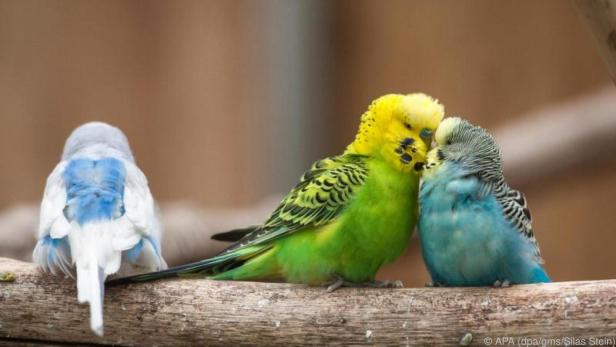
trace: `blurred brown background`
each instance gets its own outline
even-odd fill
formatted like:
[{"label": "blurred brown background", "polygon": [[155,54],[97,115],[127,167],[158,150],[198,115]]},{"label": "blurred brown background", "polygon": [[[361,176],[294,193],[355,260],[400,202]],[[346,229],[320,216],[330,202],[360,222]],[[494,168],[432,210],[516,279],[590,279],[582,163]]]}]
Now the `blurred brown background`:
[{"label": "blurred brown background", "polygon": [[[121,127],[129,138],[139,164],[149,177],[151,188],[159,202],[185,200],[203,208],[248,208],[265,197],[286,192],[314,159],[340,152],[352,139],[361,113],[373,98],[386,93],[422,91],[441,99],[449,114],[461,115],[490,129],[503,129],[527,112],[606,89],[616,97],[607,72],[591,38],[569,2],[561,1],[362,1],[12,1],[0,0],[0,160],[0,209],[40,200],[46,177],[58,161],[64,140],[75,126],[90,120],[103,120]],[[549,270],[554,280],[616,278],[616,267],[612,254],[616,240],[613,198],[616,194],[616,162],[609,150],[596,159],[557,173],[519,181],[516,187],[525,190],[533,212],[535,229]],[[408,286],[422,285],[427,278],[415,239],[406,257],[383,271],[382,277],[403,278]],[[584,114],[569,125],[571,130],[585,127]],[[569,155],[584,158],[587,147]],[[544,136],[560,136],[546,127]]]}]

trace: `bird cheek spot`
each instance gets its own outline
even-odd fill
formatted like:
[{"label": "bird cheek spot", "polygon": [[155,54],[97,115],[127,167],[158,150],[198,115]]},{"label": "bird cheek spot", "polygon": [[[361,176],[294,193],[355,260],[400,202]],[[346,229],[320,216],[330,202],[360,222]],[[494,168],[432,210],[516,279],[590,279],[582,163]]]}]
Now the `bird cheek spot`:
[{"label": "bird cheek spot", "polygon": [[395,153],[399,154],[400,156],[403,152],[404,154],[404,149],[402,147],[398,147],[395,149]]},{"label": "bird cheek spot", "polygon": [[400,158],[401,162],[405,164],[409,164],[412,160],[412,156],[407,153],[404,153]]},{"label": "bird cheek spot", "polygon": [[414,139],[407,137],[401,141],[401,145],[404,149],[405,148],[409,146],[414,143]]}]

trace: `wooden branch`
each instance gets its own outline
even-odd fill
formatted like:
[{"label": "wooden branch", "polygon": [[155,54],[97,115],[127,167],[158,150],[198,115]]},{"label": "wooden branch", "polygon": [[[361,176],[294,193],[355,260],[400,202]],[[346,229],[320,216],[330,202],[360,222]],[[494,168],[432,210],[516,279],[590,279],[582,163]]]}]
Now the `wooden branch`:
[{"label": "wooden branch", "polygon": [[326,293],[323,288],[284,284],[215,281],[200,279],[185,279],[109,288],[105,295],[105,337],[99,338],[89,332],[87,306],[77,304],[73,281],[41,274],[32,264],[0,257],[0,271],[13,271],[16,277],[13,283],[0,283],[0,345],[82,343],[125,346],[148,345],[166,346],[194,344],[203,345],[361,345],[454,346],[462,343],[480,346],[489,344],[497,345],[497,339],[512,338],[554,339],[575,338],[581,339],[606,338],[616,341],[616,280],[516,286],[504,289],[478,288],[358,289],[343,288],[331,294]]},{"label": "wooden branch", "polygon": [[612,79],[616,84],[616,0],[574,0],[574,3],[579,13],[594,37],[599,47],[599,51],[603,59],[607,64]]}]

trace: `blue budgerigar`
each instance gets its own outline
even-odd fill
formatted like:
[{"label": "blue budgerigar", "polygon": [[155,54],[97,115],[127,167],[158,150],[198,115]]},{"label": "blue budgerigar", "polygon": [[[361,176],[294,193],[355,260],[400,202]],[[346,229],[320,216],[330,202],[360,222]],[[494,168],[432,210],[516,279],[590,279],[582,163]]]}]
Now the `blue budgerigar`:
[{"label": "blue budgerigar", "polygon": [[450,286],[506,286],[510,284],[549,282],[531,224],[531,217],[524,194],[506,185],[502,172],[500,151],[493,137],[485,130],[459,118],[448,118],[441,123],[435,135],[436,146],[429,152],[420,192],[420,208],[419,231],[424,259],[435,285]]},{"label": "blue budgerigar", "polygon": [[66,142],[61,160],[48,178],[41,206],[38,242],[34,250],[33,259],[43,270],[76,278],[79,303],[89,302],[90,308],[90,327],[98,336],[103,334],[103,315],[102,306],[105,278],[111,274],[125,275],[160,270],[167,267],[161,255],[160,242],[161,232],[155,204],[149,189],[146,177],[136,165],[126,137],[120,130],[105,123],[91,122],[75,129]]}]

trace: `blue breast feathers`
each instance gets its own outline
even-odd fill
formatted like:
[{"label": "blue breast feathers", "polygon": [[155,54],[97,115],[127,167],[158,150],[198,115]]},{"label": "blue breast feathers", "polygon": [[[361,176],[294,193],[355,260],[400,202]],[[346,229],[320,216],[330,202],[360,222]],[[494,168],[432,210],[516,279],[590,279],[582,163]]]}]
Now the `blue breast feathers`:
[{"label": "blue breast feathers", "polygon": [[467,175],[461,167],[452,163],[444,163],[437,171],[427,176],[421,187],[419,229],[423,256],[433,281],[442,285],[457,286],[488,286],[498,281],[502,282],[506,280],[512,283],[525,283],[548,282],[549,278],[535,254],[535,245],[522,234],[513,228],[504,217],[502,208],[494,196],[482,194],[481,183],[477,177]]},{"label": "blue breast feathers", "polygon": [[126,173],[125,167],[120,160],[113,158],[104,158],[99,160],[79,159],[71,160],[64,171],[63,178],[67,191],[67,202],[64,213],[68,221],[75,221],[81,225],[92,221],[116,219],[124,214],[123,198]]}]

